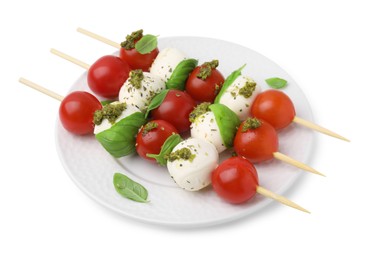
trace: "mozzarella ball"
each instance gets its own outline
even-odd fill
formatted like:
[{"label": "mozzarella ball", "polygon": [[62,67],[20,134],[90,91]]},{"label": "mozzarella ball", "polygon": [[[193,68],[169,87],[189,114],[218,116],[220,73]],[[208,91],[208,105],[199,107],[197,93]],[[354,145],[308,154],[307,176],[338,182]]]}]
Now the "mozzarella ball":
[{"label": "mozzarella ball", "polygon": [[251,106],[257,95],[261,92],[261,88],[256,84],[252,93],[243,93],[244,87],[245,89],[246,84],[255,83],[251,78],[240,75],[235,80],[225,91],[221,97],[219,101],[220,104],[223,104],[230,108],[239,118],[242,121],[246,120],[249,115]]},{"label": "mozzarella ball", "polygon": [[[115,121],[115,123],[132,114],[136,112],[140,112],[140,110],[133,106],[127,104],[126,108],[122,113]],[[100,125],[95,125],[94,129],[94,133],[95,135],[112,127],[112,125],[109,121],[108,119],[103,119]],[[119,104],[121,103],[117,101],[110,104],[111,105]]]},{"label": "mozzarella ball", "polygon": [[180,62],[186,59],[187,59],[187,55],[180,51],[180,50],[173,48],[165,48],[159,53],[151,66],[150,71],[151,73],[160,77],[166,82],[170,77],[173,71]]},{"label": "mozzarella ball", "polygon": [[160,92],[165,89],[165,83],[160,77],[147,72],[143,72],[143,78],[141,82],[141,88],[135,88],[131,83],[130,78],[125,82],[120,90],[119,95],[119,101],[124,102],[128,105],[131,105],[143,112],[145,112],[149,104],[154,96]]},{"label": "mozzarella ball", "polygon": [[191,131],[191,137],[196,138],[202,139],[214,145],[217,151],[220,153],[228,148],[224,145],[223,137],[222,139],[222,137],[217,123],[213,111],[209,111],[197,117],[191,125],[190,127]]},{"label": "mozzarella ball", "polygon": [[176,159],[172,161],[168,160],[167,164],[167,168],[171,176],[178,186],[186,190],[191,191],[196,191],[201,189],[207,186],[211,183],[211,174],[218,165],[219,156],[217,151],[213,145],[201,139],[191,138],[181,142],[173,149],[172,154],[180,151],[184,148],[190,150],[191,154],[190,159]]}]

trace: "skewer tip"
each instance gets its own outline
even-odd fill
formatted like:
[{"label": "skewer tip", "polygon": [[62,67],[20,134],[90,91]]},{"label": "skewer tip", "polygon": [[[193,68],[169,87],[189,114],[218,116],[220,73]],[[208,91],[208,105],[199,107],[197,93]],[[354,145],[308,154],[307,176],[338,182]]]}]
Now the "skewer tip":
[{"label": "skewer tip", "polygon": [[316,174],[321,176],[326,177],[326,175],[307,165],[288,156],[279,152],[274,152],[273,154],[274,158],[275,158],[291,165],[299,168],[306,171]]}]

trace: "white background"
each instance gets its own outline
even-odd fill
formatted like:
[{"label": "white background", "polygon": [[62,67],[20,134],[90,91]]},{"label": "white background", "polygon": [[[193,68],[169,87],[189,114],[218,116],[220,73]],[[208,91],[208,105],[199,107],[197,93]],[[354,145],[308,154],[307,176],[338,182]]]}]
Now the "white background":
[{"label": "white background", "polygon": [[[89,1],[75,1],[72,5],[63,1],[18,1],[0,3],[0,61],[1,89],[0,150],[0,259],[156,259],[188,259],[200,257],[206,259],[320,259],[365,259],[364,236],[365,231],[364,194],[365,171],[362,163],[364,154],[363,121],[364,103],[363,99],[365,47],[364,33],[365,17],[361,1],[222,1],[218,3],[186,0],[182,1],[98,1],[97,5]],[[90,63],[101,56],[113,52],[113,48],[88,38],[75,31],[80,26],[120,42],[125,35],[136,29],[142,28],[147,32],[164,36],[200,36],[218,38],[237,43],[255,50],[276,62],[292,76],[303,90],[311,104],[317,122],[351,139],[349,144],[320,134],[316,135],[317,146],[310,165],[328,175],[327,179],[307,174],[285,195],[312,211],[309,215],[275,203],[255,214],[235,222],[214,227],[190,230],[173,229],[141,223],[121,216],[98,205],[78,189],[65,172],[57,156],[54,138],[54,132],[59,103],[16,82],[21,75],[64,95],[83,70],[50,54],[49,50],[52,46]]]}]

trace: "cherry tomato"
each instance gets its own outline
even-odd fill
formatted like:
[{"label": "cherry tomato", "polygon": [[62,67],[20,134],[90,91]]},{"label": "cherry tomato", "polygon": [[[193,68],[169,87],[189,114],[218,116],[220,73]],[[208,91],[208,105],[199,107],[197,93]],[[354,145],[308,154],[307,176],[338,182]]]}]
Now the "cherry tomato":
[{"label": "cherry tomato", "polygon": [[138,52],[135,48],[128,50],[124,48],[120,48],[120,58],[128,63],[128,64],[132,70],[138,69],[142,69],[143,71],[148,72],[152,64],[159,52],[158,48],[156,48],[149,53],[145,54],[142,54]]},{"label": "cherry tomato", "polygon": [[257,118],[262,119],[269,123],[276,129],[280,129],[284,128],[290,124],[293,120],[295,116],[295,109],[293,103],[287,95],[281,91],[275,90],[268,90],[259,94],[256,98],[254,102],[251,107],[251,115]]},{"label": "cherry tomato", "polygon": [[245,202],[251,198],[256,194],[256,190],[258,185],[258,177],[257,172],[253,164],[248,160],[244,158],[240,157],[233,157],[224,161],[213,171],[212,176],[212,184],[213,188],[218,195],[225,200],[231,203],[235,203],[236,204]]},{"label": "cherry tomato", "polygon": [[200,78],[199,74],[204,66],[204,64],[195,68],[190,74],[186,83],[186,92],[195,100],[199,102],[209,102],[213,103],[215,98],[219,92],[224,82],[224,77],[215,67],[211,69],[210,75],[206,79]]},{"label": "cherry tomato", "polygon": [[95,96],[87,92],[81,91],[75,91],[66,96],[62,101],[59,108],[59,114],[60,120],[64,128],[70,132],[80,135],[88,134],[93,133],[94,129],[93,117],[96,110],[102,109],[102,105]]},{"label": "cherry tomato", "polygon": [[138,52],[135,48],[135,44],[143,37],[143,30],[138,30],[134,32],[133,32],[129,35],[127,35],[125,41],[121,43],[120,56],[120,58],[124,60],[128,63],[132,70],[139,69],[141,69],[146,72],[148,71],[159,52],[158,48],[153,49],[150,53],[142,54]]},{"label": "cherry tomato", "polygon": [[159,119],[164,120],[172,124],[180,133],[189,130],[190,126],[189,116],[190,112],[194,109],[195,105],[195,101],[185,92],[178,90],[169,90],[165,98],[158,108],[152,110],[152,115],[154,119]]},{"label": "cherry tomato", "polygon": [[[268,123],[262,120],[259,120],[255,118],[250,118],[241,123],[239,127],[234,140],[234,150],[238,155],[243,156],[249,160],[254,163],[265,161],[273,158],[273,153],[278,151],[278,139],[277,134],[274,128]],[[251,129],[246,129],[250,126],[251,124]]]},{"label": "cherry tomato", "polygon": [[152,120],[142,127],[137,135],[136,142],[136,150],[139,155],[143,158],[152,162],[157,162],[154,158],[147,157],[147,154],[159,154],[162,147],[167,138],[173,134],[177,133],[177,129],[173,125],[163,120]]},{"label": "cherry tomato", "polygon": [[106,55],[97,60],[93,65],[89,68],[87,78],[88,84],[91,90],[98,95],[107,98],[112,99],[118,97],[119,91],[122,86],[129,76],[130,69],[128,64],[124,61],[118,57],[110,55]]}]

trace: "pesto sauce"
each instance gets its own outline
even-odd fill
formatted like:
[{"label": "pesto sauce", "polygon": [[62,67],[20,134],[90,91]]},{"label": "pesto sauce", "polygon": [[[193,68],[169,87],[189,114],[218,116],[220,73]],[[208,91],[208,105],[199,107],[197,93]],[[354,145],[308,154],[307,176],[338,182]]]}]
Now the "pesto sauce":
[{"label": "pesto sauce", "polygon": [[219,66],[219,61],[217,60],[213,60],[210,62],[206,62],[201,65],[200,70],[198,75],[197,73],[197,77],[200,79],[205,80],[211,75],[212,71],[212,69],[214,69]]},{"label": "pesto sauce", "polygon": [[142,81],[144,78],[143,71],[140,69],[136,69],[138,70],[134,70],[130,71],[129,78],[129,80],[128,80],[131,84],[131,85],[137,89],[140,89],[142,86]]},{"label": "pesto sauce", "polygon": [[111,124],[114,124],[116,120],[122,113],[126,108],[126,103],[122,103],[119,102],[115,103],[107,104],[100,110],[95,111],[93,119],[93,123],[96,125],[100,125],[102,123],[103,119],[107,119]]},{"label": "pesto sauce", "polygon": [[242,128],[242,132],[246,132],[251,129],[255,129],[261,126],[261,121],[256,118],[247,118],[243,124]]},{"label": "pesto sauce", "polygon": [[168,155],[168,159],[171,163],[172,162],[176,160],[188,160],[191,162],[193,161],[196,156],[195,154],[192,154],[191,150],[188,148],[184,147],[184,148],[179,149],[174,152],[170,153],[169,157]]},{"label": "pesto sauce", "polygon": [[143,34],[143,30],[142,29],[137,31],[131,33],[131,34],[126,36],[126,40],[121,43],[120,46],[125,49],[128,50],[135,48],[135,42],[142,38]]},{"label": "pesto sauce", "polygon": [[239,95],[243,95],[246,98],[248,98],[252,96],[253,91],[255,91],[256,87],[256,82],[255,82],[251,80],[247,80],[245,84],[242,88],[240,88],[238,93]]},{"label": "pesto sauce", "polygon": [[147,135],[150,131],[158,127],[158,124],[156,122],[150,121],[152,122],[148,122],[143,128],[142,134],[143,136]]},{"label": "pesto sauce", "polygon": [[206,113],[206,112],[210,111],[209,106],[212,104],[208,102],[204,102],[195,107],[193,111],[189,114],[189,121],[193,123],[197,117],[198,118],[201,115]]}]

